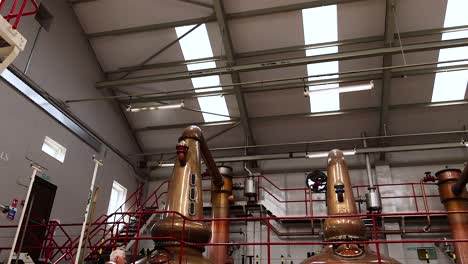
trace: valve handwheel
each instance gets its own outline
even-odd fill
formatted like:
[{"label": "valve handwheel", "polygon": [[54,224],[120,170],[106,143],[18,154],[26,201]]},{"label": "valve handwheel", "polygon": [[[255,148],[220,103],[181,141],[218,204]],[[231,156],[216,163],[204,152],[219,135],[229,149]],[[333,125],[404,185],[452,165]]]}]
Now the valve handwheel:
[{"label": "valve handwheel", "polygon": [[322,171],[316,170],[307,175],[306,178],[306,183],[307,187],[311,189],[312,191],[318,193],[326,191],[327,177]]}]

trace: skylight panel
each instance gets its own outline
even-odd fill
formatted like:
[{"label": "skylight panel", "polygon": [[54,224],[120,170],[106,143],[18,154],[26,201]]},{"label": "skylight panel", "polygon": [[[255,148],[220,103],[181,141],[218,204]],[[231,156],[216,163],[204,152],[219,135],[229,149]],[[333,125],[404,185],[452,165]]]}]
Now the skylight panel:
[{"label": "skylight panel", "polygon": [[[185,60],[190,60],[211,57],[213,57],[213,54],[205,24],[203,24],[183,38],[179,41],[183,54]],[[221,115],[216,115],[205,113],[203,115],[205,122],[211,122],[229,120],[229,114],[224,96],[210,96],[208,97],[198,97],[199,104],[202,111],[219,114]],[[211,75],[213,76],[208,76],[192,78],[191,80],[196,92],[202,92],[221,90],[221,87],[212,88],[199,90],[198,88],[209,86],[220,86],[220,79],[218,75]],[[205,62],[203,63],[191,64],[187,65],[188,70],[191,71],[204,69],[215,68],[216,66],[215,62]],[[183,26],[175,28],[177,36],[180,37],[195,26]]]},{"label": "skylight panel", "polygon": [[[437,73],[435,79],[432,97],[432,102],[436,102],[458,100],[464,99],[468,80],[468,70],[458,71]],[[462,0],[448,0],[444,24],[444,27],[451,27],[464,25],[468,25],[468,16],[466,16],[466,10],[468,10],[468,1]],[[444,49],[440,50],[438,60],[439,62],[458,59],[465,58],[468,53],[468,47],[459,47],[457,48]],[[468,31],[457,31],[459,32],[443,33],[442,40],[446,40],[462,38],[468,38]],[[455,65],[458,63],[444,63],[443,66]]]},{"label": "skylight panel", "polygon": [[[305,45],[325,42],[338,41],[337,20],[337,9],[336,5],[331,5],[322,7],[306,9],[302,9],[303,20]],[[322,91],[313,92],[309,94],[310,102],[311,112],[317,112],[334,111],[340,109],[339,95],[339,91],[335,90],[320,90]],[[317,63],[307,65],[307,69],[308,75],[314,75],[334,73],[339,71],[338,61],[331,61],[333,62]],[[306,50],[306,56],[313,56],[338,52],[338,47],[329,47]],[[309,86],[309,90],[329,88],[337,88],[339,84],[328,84],[330,85]],[[326,78],[333,78],[333,76],[326,77],[309,78],[309,80],[318,80]]]}]

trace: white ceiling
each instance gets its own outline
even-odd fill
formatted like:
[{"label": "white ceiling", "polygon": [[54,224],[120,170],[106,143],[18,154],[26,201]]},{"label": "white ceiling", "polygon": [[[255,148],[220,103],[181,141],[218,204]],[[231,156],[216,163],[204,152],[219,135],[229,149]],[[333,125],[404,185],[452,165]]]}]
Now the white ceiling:
[{"label": "white ceiling", "polygon": [[[98,0],[73,5],[86,34],[91,33],[205,17],[211,15],[214,11],[207,8],[175,0]],[[369,135],[378,135],[379,113],[374,111],[341,115],[307,118],[299,117],[273,120],[251,119],[251,129],[257,144],[263,144],[352,137],[359,136],[363,130]],[[228,24],[235,53],[239,53],[303,45],[304,39],[301,10],[246,18],[229,20]],[[147,32],[95,38],[90,41],[99,61],[105,72],[123,67],[137,65],[169,43],[177,38],[174,28]],[[462,117],[468,115],[466,106],[457,107],[410,110],[391,110],[389,127],[392,133],[440,131],[451,129],[460,129],[467,123]],[[383,36],[385,24],[385,0],[370,0],[338,5],[338,35],[340,40],[374,36]],[[244,95],[249,116],[253,117],[305,113],[310,110],[308,98],[303,97],[302,88],[258,93],[248,93]],[[396,5],[399,30],[403,32],[443,27],[446,0],[399,0]],[[430,102],[434,78],[433,74],[392,80],[390,104],[400,104]],[[127,114],[133,128],[179,124],[203,121],[201,114],[182,110],[170,110]],[[172,149],[182,129],[171,129],[137,133],[145,151]],[[374,90],[342,94],[340,98],[341,109],[372,107],[379,107],[382,82],[376,79]],[[254,81],[307,75],[306,65],[240,73],[241,81]],[[224,0],[226,13],[238,12],[312,1],[300,0]],[[156,91],[169,91],[194,88],[189,80],[154,83],[123,88],[126,92],[137,93]],[[338,64],[341,72],[382,66],[382,57],[376,57],[342,61]],[[213,147],[238,146],[244,144],[243,129],[239,126],[209,143]],[[207,27],[214,56],[224,55],[221,34],[217,23],[211,22]],[[184,60],[179,44],[176,44],[148,63],[158,63]],[[425,52],[406,54],[407,64],[437,61],[438,51]],[[304,51],[287,54],[278,54],[239,60],[243,63],[306,56]],[[340,52],[382,47],[383,43],[374,43],[340,47]],[[240,116],[235,97],[230,94],[226,98],[231,116]],[[144,71],[135,73],[131,76],[186,70],[185,66],[176,68]],[[403,43],[440,40],[440,35],[422,38],[404,39]],[[206,138],[224,129],[228,126],[205,127]],[[196,99],[185,100],[185,104],[193,108],[199,108]],[[393,55],[393,65],[402,65],[401,55]],[[231,83],[230,76],[221,76],[222,84]],[[210,0],[198,1],[210,4]],[[225,65],[218,61],[218,66]]]}]

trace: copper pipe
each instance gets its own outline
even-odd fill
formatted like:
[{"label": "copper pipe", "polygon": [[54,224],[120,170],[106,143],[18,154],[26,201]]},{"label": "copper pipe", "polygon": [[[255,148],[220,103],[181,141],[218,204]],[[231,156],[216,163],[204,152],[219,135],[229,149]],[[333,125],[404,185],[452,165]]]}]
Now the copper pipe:
[{"label": "copper pipe", "polygon": [[[438,182],[439,190],[441,202],[443,203],[447,211],[453,211],[468,210],[468,192],[464,188],[459,195],[455,195],[452,191],[455,185],[460,182],[461,176],[461,171],[457,169],[447,169],[437,172],[436,175]],[[450,214],[447,216],[451,231],[452,237],[454,239],[468,239],[468,214],[457,213],[455,214]],[[457,257],[456,262],[458,264],[468,264],[468,242],[459,242],[454,244],[455,252]]]},{"label": "copper pipe", "polygon": [[460,177],[456,183],[452,186],[452,192],[457,196],[461,194],[465,189],[468,182],[468,164],[464,169]]},{"label": "copper pipe", "polygon": [[[228,167],[220,167],[219,170],[225,183],[220,187],[216,186],[213,181],[211,194],[212,210],[212,219],[221,218],[229,218],[230,198],[232,195],[232,168]],[[211,221],[211,227],[212,235],[210,243],[229,243],[229,220],[222,220],[220,221]],[[219,264],[232,263],[229,261],[230,257],[227,252],[228,250],[228,245],[223,245],[219,246],[213,246],[209,248],[210,258],[214,264]]]},{"label": "copper pipe", "polygon": [[427,222],[426,226],[423,227],[423,231],[428,232],[430,231],[431,227],[431,219],[429,213],[429,209],[428,205],[427,198],[424,185],[424,179],[421,179],[420,182],[420,187],[423,199],[425,211],[426,213]]},{"label": "copper pipe", "polygon": [[311,225],[312,233],[314,233],[314,220],[313,215],[314,217],[313,210],[313,193],[311,189],[309,189],[309,208],[311,219]]}]

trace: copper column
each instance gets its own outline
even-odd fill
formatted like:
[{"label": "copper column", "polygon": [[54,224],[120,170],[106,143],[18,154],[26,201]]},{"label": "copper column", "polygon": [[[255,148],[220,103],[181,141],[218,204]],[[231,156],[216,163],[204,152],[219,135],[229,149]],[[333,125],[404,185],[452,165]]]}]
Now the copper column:
[{"label": "copper column", "polygon": [[[461,188],[457,186],[457,182],[460,183],[459,179],[461,178],[461,171],[457,169],[447,169],[437,172],[436,175],[438,182],[439,190],[441,202],[443,203],[447,211],[459,211],[468,210],[468,194],[465,187]],[[457,213],[455,214],[449,214],[448,219],[453,239],[468,239],[468,214]],[[456,256],[456,264],[468,264],[468,242],[458,242],[454,244]],[[460,188],[460,191],[457,196],[452,190],[456,188]]]},{"label": "copper column", "polygon": [[[357,214],[356,205],[347,167],[342,151],[338,150],[331,150],[328,155],[327,178],[327,209],[328,215],[333,216]],[[305,264],[314,263],[314,264],[335,263],[378,263],[378,257],[376,253],[370,250],[366,244],[336,244],[324,247],[320,254],[309,258],[301,263]],[[357,217],[337,217],[335,218],[326,218],[324,226],[324,235],[325,241],[337,242],[356,241],[360,241],[367,240],[366,235],[366,228],[361,218]],[[388,257],[380,256],[382,263],[391,264],[398,264],[399,262]]]},{"label": "copper column", "polygon": [[[213,184],[216,186],[223,186],[223,180],[219,172],[211,155],[204,139],[201,129],[195,126],[191,126],[185,129],[177,145],[177,155],[168,192],[168,197],[165,210],[170,211],[176,211],[189,220],[185,220],[179,215],[168,213],[162,216],[162,219],[156,222],[152,228],[152,236],[165,237],[175,237],[176,239],[194,243],[205,243],[209,242],[211,235],[211,230],[209,224],[205,222],[189,221],[192,219],[203,219],[202,181],[201,170],[201,161],[202,155],[213,178]],[[179,257],[182,256],[182,263],[211,263],[202,256],[203,247],[181,247],[177,241],[165,241],[155,240],[155,248],[157,249],[149,259],[147,263],[179,263]]]},{"label": "copper column", "polygon": [[[221,218],[229,218],[229,214],[230,200],[232,200],[232,167],[218,167],[224,180],[223,186],[219,187],[212,183],[211,195],[212,209],[212,219]],[[225,220],[221,220],[219,221],[212,221],[211,226],[212,236],[211,243],[229,243],[229,221]],[[228,247],[226,244],[221,246],[211,246],[209,249],[210,260],[215,264],[233,263],[227,253]]]}]

